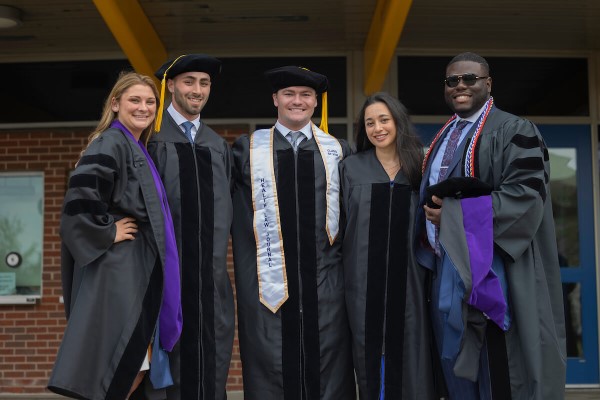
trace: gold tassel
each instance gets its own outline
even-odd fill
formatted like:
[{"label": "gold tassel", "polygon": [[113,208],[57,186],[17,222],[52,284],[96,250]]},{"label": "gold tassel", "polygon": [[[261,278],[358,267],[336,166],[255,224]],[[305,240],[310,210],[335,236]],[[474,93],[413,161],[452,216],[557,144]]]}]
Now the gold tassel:
[{"label": "gold tassel", "polygon": [[159,104],[159,108],[157,112],[155,124],[155,131],[156,133],[160,132],[164,107],[164,96],[166,77],[165,79],[166,74],[167,73],[165,73],[162,80],[161,81],[161,88]]},{"label": "gold tassel", "polygon": [[328,129],[328,106],[327,97],[327,93],[326,91],[322,93],[322,111],[321,120],[319,128],[320,129],[325,132],[329,134]]},{"label": "gold tassel", "polygon": [[164,106],[164,100],[166,81],[166,77],[168,72],[178,60],[187,55],[182,55],[177,57],[165,71],[162,78],[161,83],[161,87],[159,107],[156,117],[155,128],[156,133],[160,132],[162,121]]}]

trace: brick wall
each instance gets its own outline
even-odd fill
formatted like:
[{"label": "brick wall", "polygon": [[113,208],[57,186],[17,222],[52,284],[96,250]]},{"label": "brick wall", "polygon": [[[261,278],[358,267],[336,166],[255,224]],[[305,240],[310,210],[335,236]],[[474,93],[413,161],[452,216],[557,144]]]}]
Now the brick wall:
[{"label": "brick wall", "polygon": [[[0,305],[0,393],[37,393],[44,392],[65,326],[63,305],[58,302],[61,295],[59,222],[68,174],[87,140],[90,128],[31,130],[10,130],[0,131],[0,172],[9,171],[43,171],[45,183],[44,206],[44,238],[42,298],[36,305]],[[228,381],[228,391],[242,391],[242,379],[238,340],[236,331],[233,354]],[[247,125],[230,125],[228,126],[213,126],[230,144],[241,134],[248,131]],[[228,257],[228,271],[233,285],[233,264],[230,250]]]}]

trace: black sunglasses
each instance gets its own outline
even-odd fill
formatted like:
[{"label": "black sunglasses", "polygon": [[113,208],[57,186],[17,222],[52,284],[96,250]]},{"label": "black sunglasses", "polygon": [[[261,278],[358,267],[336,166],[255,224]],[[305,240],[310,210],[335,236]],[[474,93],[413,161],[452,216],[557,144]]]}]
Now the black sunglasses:
[{"label": "black sunglasses", "polygon": [[479,79],[485,79],[490,78],[486,76],[482,77],[478,76],[472,73],[467,73],[469,74],[447,76],[445,79],[445,82],[447,86],[452,88],[457,87],[461,78],[465,85],[469,86],[473,86]]}]

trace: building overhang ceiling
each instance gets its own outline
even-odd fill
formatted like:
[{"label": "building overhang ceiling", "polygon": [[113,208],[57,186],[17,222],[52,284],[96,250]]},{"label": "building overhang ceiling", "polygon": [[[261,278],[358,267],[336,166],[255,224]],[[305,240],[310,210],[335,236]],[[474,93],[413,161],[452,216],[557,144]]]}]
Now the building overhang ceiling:
[{"label": "building overhang ceiling", "polygon": [[12,29],[0,30],[1,62],[22,62],[127,58],[141,72],[149,74],[167,58],[191,52],[209,53],[219,57],[310,55],[341,55],[355,52],[365,59],[364,73],[366,93],[377,89],[394,53],[450,55],[469,50],[485,54],[524,54],[584,55],[600,49],[600,2],[585,0],[524,2],[520,0],[502,0],[449,2],[445,0],[376,0],[306,0],[302,2],[286,2],[231,0],[100,0],[93,2],[86,0],[2,0],[3,5],[18,7],[22,12],[22,24]]}]

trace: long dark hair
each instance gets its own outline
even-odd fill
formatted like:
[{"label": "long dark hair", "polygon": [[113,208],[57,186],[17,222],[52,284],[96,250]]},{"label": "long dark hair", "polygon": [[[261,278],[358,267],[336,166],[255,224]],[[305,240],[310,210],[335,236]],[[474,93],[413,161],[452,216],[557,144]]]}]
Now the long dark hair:
[{"label": "long dark hair", "polygon": [[355,128],[356,134],[356,144],[357,152],[365,151],[375,147],[368,139],[365,126],[365,111],[367,107],[375,103],[382,103],[387,106],[395,123],[397,132],[396,137],[396,149],[402,164],[402,170],[404,174],[408,179],[412,187],[416,190],[419,188],[422,176],[421,167],[424,155],[423,145],[420,139],[416,134],[415,129],[409,118],[407,110],[403,104],[396,98],[385,92],[377,92],[366,99],[360,111]]}]

